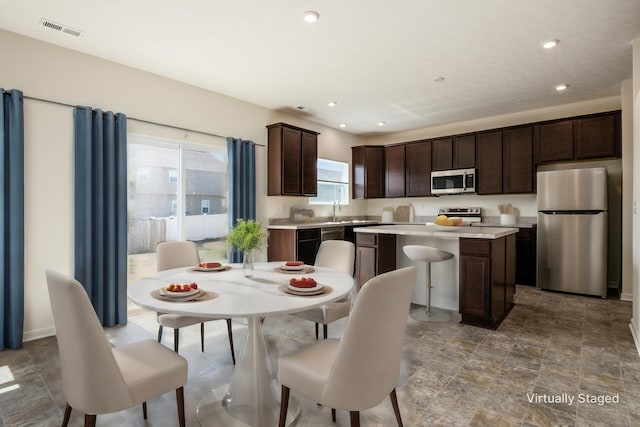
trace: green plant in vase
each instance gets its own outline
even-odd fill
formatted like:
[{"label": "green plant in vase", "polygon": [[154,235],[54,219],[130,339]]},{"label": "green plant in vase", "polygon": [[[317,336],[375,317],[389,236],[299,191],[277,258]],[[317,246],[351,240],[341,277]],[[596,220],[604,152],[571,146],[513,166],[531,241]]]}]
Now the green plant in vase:
[{"label": "green plant in vase", "polygon": [[253,275],[253,257],[252,250],[261,248],[267,236],[262,229],[261,224],[254,220],[237,219],[236,224],[230,231],[227,238],[227,245],[236,247],[239,251],[243,252],[243,269],[245,276],[249,277]]}]

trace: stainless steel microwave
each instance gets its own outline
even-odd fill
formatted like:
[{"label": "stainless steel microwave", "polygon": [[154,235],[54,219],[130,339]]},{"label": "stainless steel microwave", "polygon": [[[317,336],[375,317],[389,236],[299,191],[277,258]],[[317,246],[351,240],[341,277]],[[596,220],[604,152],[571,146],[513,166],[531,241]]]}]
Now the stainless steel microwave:
[{"label": "stainless steel microwave", "polygon": [[476,193],[476,171],[475,167],[470,169],[462,169],[431,172],[431,191],[432,195],[452,194],[472,193]]}]

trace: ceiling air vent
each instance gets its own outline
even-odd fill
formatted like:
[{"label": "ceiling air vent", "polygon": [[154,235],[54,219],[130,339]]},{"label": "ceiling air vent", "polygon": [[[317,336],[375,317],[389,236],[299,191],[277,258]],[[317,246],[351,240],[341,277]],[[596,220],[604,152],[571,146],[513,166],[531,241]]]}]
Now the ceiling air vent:
[{"label": "ceiling air vent", "polygon": [[60,24],[44,18],[40,19],[40,25],[47,28],[69,34],[77,37],[81,35],[82,31],[75,29],[71,27]]}]

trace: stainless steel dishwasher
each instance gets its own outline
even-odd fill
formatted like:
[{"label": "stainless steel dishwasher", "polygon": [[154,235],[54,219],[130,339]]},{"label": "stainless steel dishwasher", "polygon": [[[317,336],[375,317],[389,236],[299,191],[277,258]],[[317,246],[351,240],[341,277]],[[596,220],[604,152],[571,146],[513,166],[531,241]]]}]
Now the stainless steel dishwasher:
[{"label": "stainless steel dishwasher", "polygon": [[337,227],[321,227],[321,241],[330,240],[344,240],[345,234],[345,226],[339,226]]}]

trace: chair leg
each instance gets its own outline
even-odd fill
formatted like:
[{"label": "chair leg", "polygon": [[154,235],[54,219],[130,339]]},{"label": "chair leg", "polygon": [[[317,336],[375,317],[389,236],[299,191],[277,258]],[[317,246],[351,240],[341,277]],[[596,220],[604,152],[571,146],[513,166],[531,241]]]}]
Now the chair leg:
[{"label": "chair leg", "polygon": [[185,427],[185,421],[184,398],[184,391],[183,387],[179,387],[176,391],[176,397],[178,413],[179,422],[179,426],[181,427]]},{"label": "chair leg", "polygon": [[331,408],[332,422],[335,423],[336,421],[336,410],[335,408]]},{"label": "chair leg", "polygon": [[177,329],[174,329],[174,350],[177,354],[179,351],[179,328],[175,328]]},{"label": "chair leg", "polygon": [[327,324],[323,324],[323,336],[326,341],[328,334],[328,326]]},{"label": "chair leg", "polygon": [[288,408],[289,395],[290,389],[282,384],[281,391],[281,403],[279,421],[279,427],[285,427]]},{"label": "chair leg", "polygon": [[234,347],[233,338],[232,326],[232,322],[231,319],[226,319],[228,332],[228,335],[230,347],[233,362],[234,366],[236,363]]},{"label": "chair leg", "polygon": [[147,403],[146,401],[142,403],[143,413],[143,419],[146,420],[147,420]]},{"label": "chair leg", "polygon": [[61,427],[66,427],[68,424],[72,410],[72,409],[68,403],[66,403],[64,415]]},{"label": "chair leg", "polygon": [[96,415],[93,415],[85,414],[85,418],[84,427],[95,427],[96,423]]},{"label": "chair leg", "polygon": [[319,324],[317,323],[315,323],[315,337],[317,341],[319,337]]},{"label": "chair leg", "polygon": [[403,427],[403,425],[399,408],[397,398],[396,392],[395,388],[391,391],[390,396],[391,402],[393,407],[395,416],[399,427]]},{"label": "chair leg", "polygon": [[201,343],[201,351],[204,352],[204,325],[203,321],[200,325]]},{"label": "chair leg", "polygon": [[161,325],[159,325],[158,332],[158,342],[161,342],[163,330],[163,326]]},{"label": "chair leg", "polygon": [[350,411],[350,426],[353,427],[360,427],[360,416],[359,411]]}]

